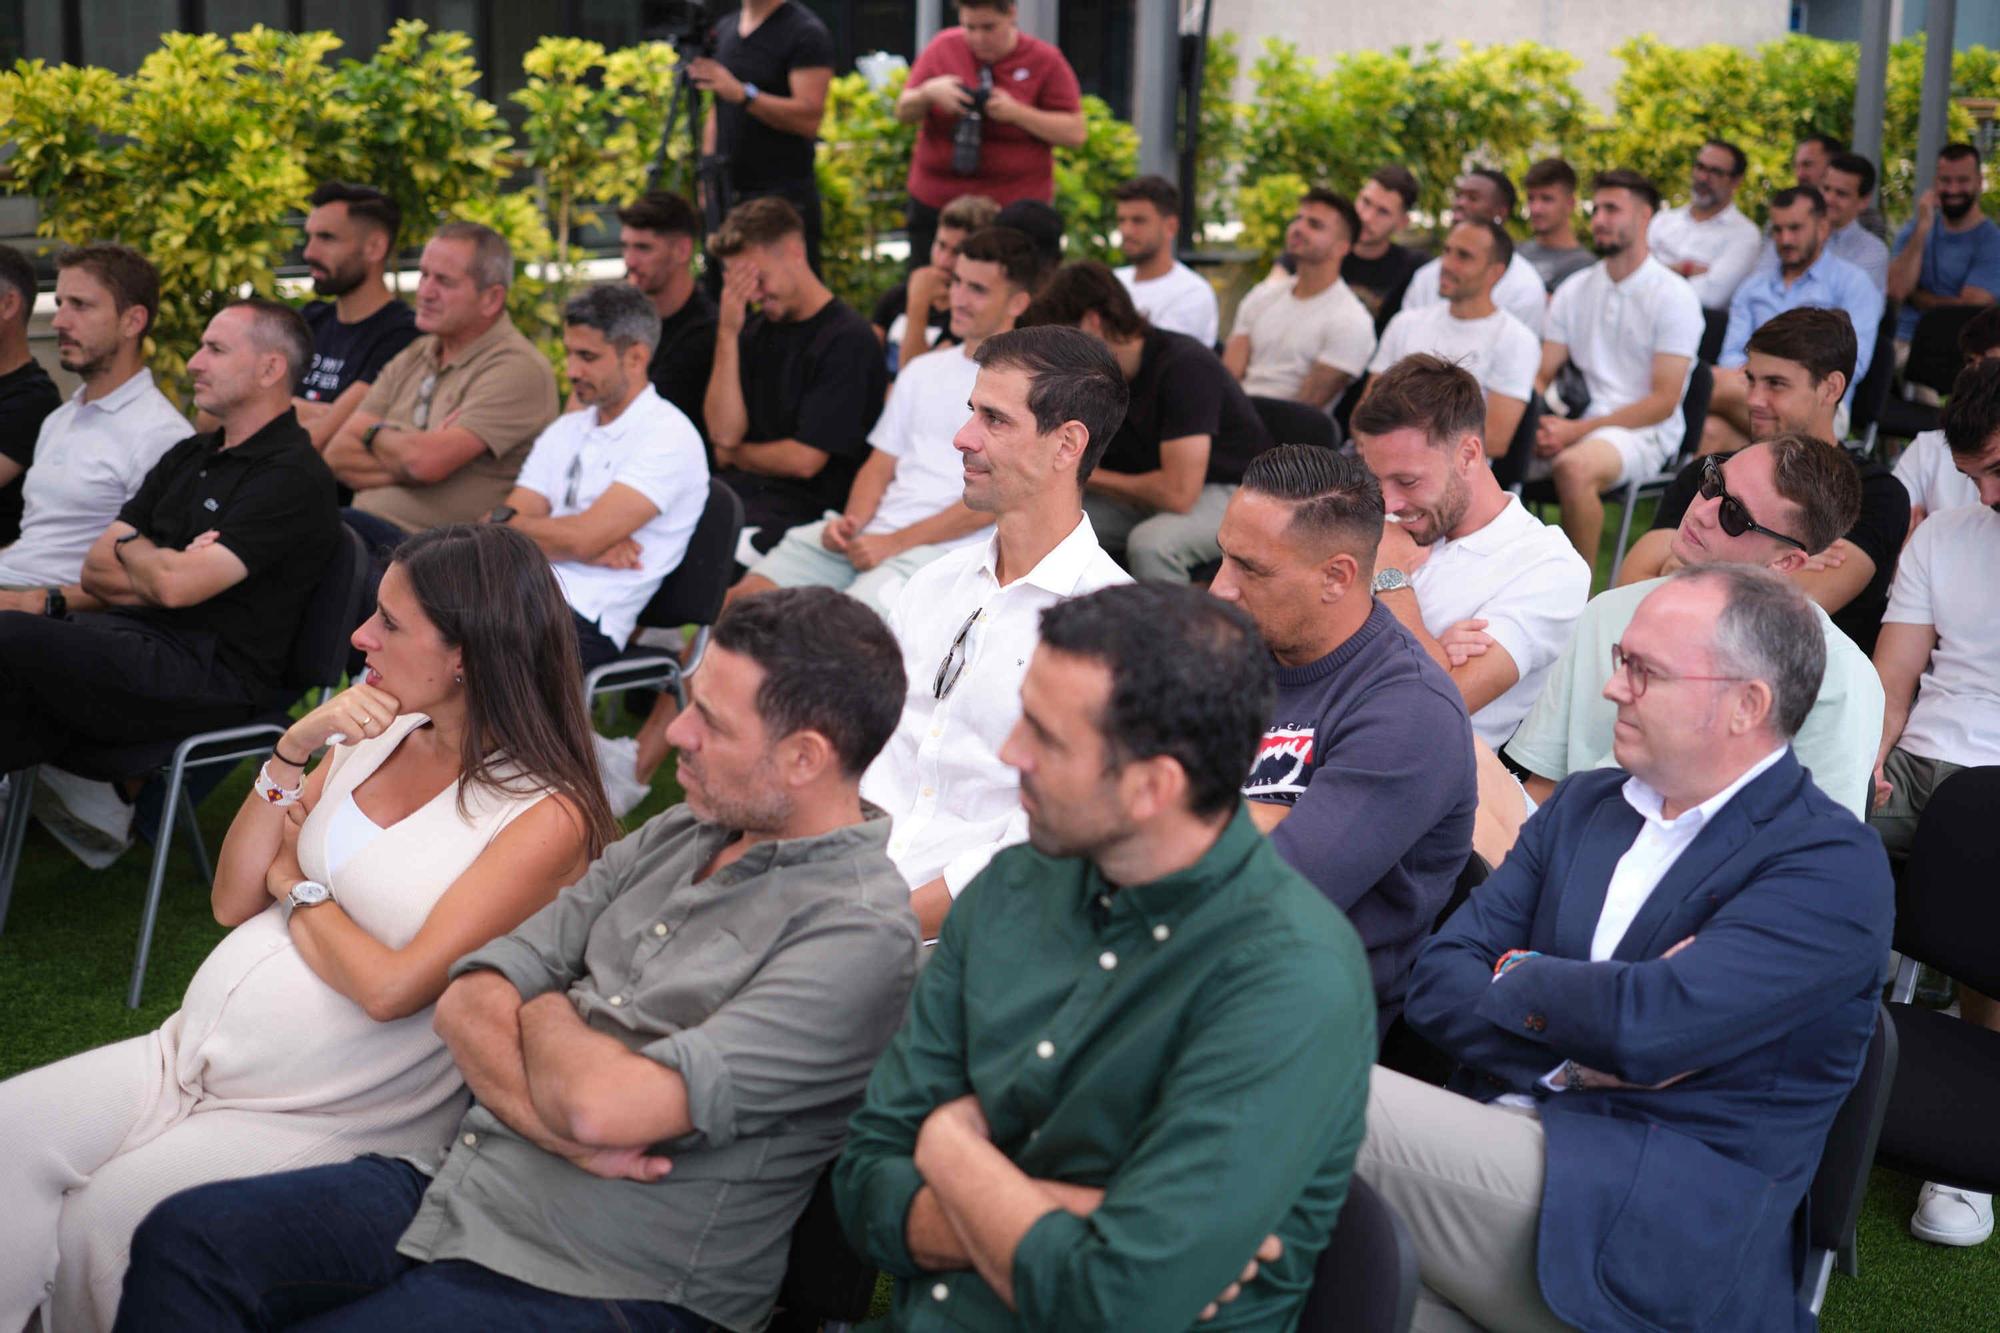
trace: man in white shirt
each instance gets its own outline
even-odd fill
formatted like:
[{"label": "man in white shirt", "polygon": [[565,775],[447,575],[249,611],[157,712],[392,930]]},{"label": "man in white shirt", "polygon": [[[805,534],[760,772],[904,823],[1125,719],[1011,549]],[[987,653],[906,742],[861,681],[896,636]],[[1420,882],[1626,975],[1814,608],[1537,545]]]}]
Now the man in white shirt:
[{"label": "man in white shirt", "polygon": [[1733,200],[1746,172],[1747,160],[1741,149],[1727,141],[1709,140],[1696,153],[1690,185],[1690,203],[1655,214],[1648,228],[1648,242],[1656,258],[1672,271],[1687,279],[1703,310],[1726,311],[1737,287],[1756,265],[1763,241],[1756,225],[1735,208]]},{"label": "man in white shirt", "polygon": [[1490,459],[1505,457],[1533,392],[1541,345],[1533,332],[1493,302],[1493,290],[1511,262],[1515,248],[1505,229],[1494,222],[1468,221],[1453,225],[1440,256],[1440,283],[1447,302],[1405,310],[1388,323],[1369,370],[1380,375],[1411,352],[1427,352],[1458,363],[1478,380],[1486,396],[1485,446]]},{"label": "man in white shirt", "polygon": [[1212,349],[1219,338],[1219,308],[1213,285],[1175,257],[1180,221],[1181,194],[1174,183],[1159,175],[1144,175],[1114,189],[1119,246],[1128,264],[1113,270],[1133,298],[1134,306],[1156,327],[1186,334]]},{"label": "man in white shirt", "polygon": [[1459,686],[1478,738],[1496,750],[1505,744],[1541,689],[1543,678],[1566,643],[1589,594],[1591,571],[1556,531],[1538,520],[1495,481],[1480,438],[1486,406],[1471,373],[1431,354],[1407,357],[1374,381],[1350,425],[1361,458],[1381,484],[1389,517],[1377,555],[1373,587],[1377,596]]},{"label": "man in white shirt", "polygon": [[[1484,167],[1467,173],[1455,182],[1452,215],[1453,224],[1468,221],[1490,221],[1505,226],[1515,213],[1517,196],[1514,186],[1504,173]],[[1517,250],[1493,291],[1494,301],[1539,336],[1547,308],[1548,290],[1538,270]],[[1402,305],[1405,310],[1446,301],[1441,284],[1441,260],[1431,260],[1412,277]]]},{"label": "man in white shirt", "polygon": [[1001,848],[1026,839],[1017,772],[1000,760],[1000,749],[1019,717],[1019,689],[1038,638],[1040,612],[1061,600],[1131,580],[1101,549],[1081,505],[1084,482],[1122,420],[1128,396],[1125,378],[1104,342],[1076,328],[1040,326],[993,335],[980,347],[971,416],[953,440],[962,457],[965,505],[996,520],[989,540],[946,555],[914,574],[888,618],[904,653],[909,690],[895,734],[864,775],[860,793],[893,819],[888,853],[913,889],[912,903],[925,939],[935,938],[953,899]]},{"label": "man in white shirt", "polygon": [[1648,253],[1648,224],[1659,204],[1658,192],[1643,175],[1623,169],[1600,173],[1593,182],[1592,234],[1595,247],[1604,258],[1560,287],[1551,302],[1536,389],[1546,390],[1566,360],[1582,372],[1590,400],[1578,419],[1544,415],[1537,425],[1537,456],[1548,460],[1559,497],[1563,529],[1587,562],[1596,560],[1604,519],[1601,492],[1633,478],[1655,477],[1679,452],[1684,431],[1682,400],[1704,330],[1702,311],[1691,290]]},{"label": "man in white shirt", "polygon": [[51,611],[58,601],[70,610],[95,609],[102,605],[79,584],[85,555],[170,447],[194,433],[187,419],[161,394],[144,362],[143,345],[158,306],[158,274],[144,257],[122,245],[96,244],[59,254],[54,325],[61,366],[83,380],[79,388],[43,421],[23,484],[23,514],[19,539],[0,551],[0,610]]},{"label": "man in white shirt", "polygon": [[1288,275],[1281,266],[1242,299],[1223,357],[1225,366],[1250,395],[1294,400],[1318,407],[1330,407],[1349,383],[1364,372],[1377,341],[1370,313],[1340,277],[1341,266],[1361,226],[1351,202],[1331,190],[1316,188],[1307,191],[1286,232],[1286,249],[1297,267]]},{"label": "man in white shirt", "polygon": [[936,558],[978,540],[992,515],[973,511],[962,501],[963,469],[952,439],[964,422],[977,375],[976,350],[988,336],[1010,329],[1029,302],[1041,261],[1030,239],[1012,228],[994,227],[976,232],[959,246],[951,291],[951,333],[960,345],[908,362],[870,436],[871,453],[854,480],[844,512],[793,530],[729,592],[732,599],[774,587],[827,586],[842,589],[885,616],[911,575]]}]

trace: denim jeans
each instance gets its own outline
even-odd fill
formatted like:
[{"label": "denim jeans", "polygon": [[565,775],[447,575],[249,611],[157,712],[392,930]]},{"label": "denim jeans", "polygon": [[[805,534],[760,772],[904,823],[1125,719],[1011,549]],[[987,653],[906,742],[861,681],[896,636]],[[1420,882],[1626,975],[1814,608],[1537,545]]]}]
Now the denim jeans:
[{"label": "denim jeans", "polygon": [[137,1230],[115,1328],[120,1333],[144,1330],[309,1328],[319,1333],[334,1331],[531,1329],[559,1333],[646,1331],[707,1333],[709,1322],[665,1302],[580,1298],[546,1291],[464,1260],[421,1262],[397,1254],[396,1243],[415,1215],[429,1180],[407,1163],[371,1155],[348,1163],[213,1184],[182,1192],[158,1206]]}]

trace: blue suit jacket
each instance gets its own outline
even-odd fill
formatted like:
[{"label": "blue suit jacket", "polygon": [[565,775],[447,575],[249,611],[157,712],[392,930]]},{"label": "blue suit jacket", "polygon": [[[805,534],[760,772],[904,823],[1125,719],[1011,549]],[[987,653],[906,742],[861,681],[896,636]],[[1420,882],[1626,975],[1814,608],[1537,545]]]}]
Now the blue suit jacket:
[{"label": "blue suit jacket", "polygon": [[[1417,1030],[1463,1063],[1453,1086],[1482,1100],[1507,1091],[1540,1093],[1548,1156],[1538,1242],[1538,1281],[1551,1310],[1575,1326],[1595,1330],[1809,1330],[1816,1322],[1796,1298],[1797,1216],[1832,1120],[1859,1071],[1890,949],[1894,889],[1877,835],[1819,791],[1789,751],[1719,811],[1655,888],[1608,961],[1586,961],[1610,877],[1643,823],[1620,792],[1628,774],[1611,768],[1572,775],[1531,818],[1509,857],[1427,945],[1415,965],[1405,1016]],[[1545,1092],[1536,1081],[1566,1058],[1642,1085],[1697,1071],[1665,1090]],[[1494,981],[1491,970],[1500,953],[1519,946],[1543,952]],[[1689,935],[1694,943],[1669,960],[1660,955]]]}]

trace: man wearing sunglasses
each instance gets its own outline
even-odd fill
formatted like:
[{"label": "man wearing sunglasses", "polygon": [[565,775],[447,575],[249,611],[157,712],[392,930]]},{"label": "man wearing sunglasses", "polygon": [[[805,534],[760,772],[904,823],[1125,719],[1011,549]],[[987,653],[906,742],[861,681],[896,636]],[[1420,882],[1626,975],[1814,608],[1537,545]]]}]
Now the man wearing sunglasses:
[{"label": "man wearing sunglasses", "polygon": [[[1806,562],[1807,548],[1850,526],[1862,499],[1855,471],[1838,452],[1802,435],[1781,435],[1723,460],[1703,459],[1703,481],[1671,539],[1672,555],[1681,566],[1756,565],[1789,576]],[[1663,580],[1657,578],[1609,590],[1590,601],[1577,623],[1574,636],[1545,679],[1542,690],[1503,754],[1534,801],[1546,802],[1560,781],[1572,773],[1613,765],[1617,706],[1603,691],[1613,671],[1610,654],[1641,605]],[[1868,659],[1823,611],[1815,607],[1827,658],[1821,688],[1793,741],[1794,750],[1823,792],[1863,817],[1883,710],[1882,687]]]}]

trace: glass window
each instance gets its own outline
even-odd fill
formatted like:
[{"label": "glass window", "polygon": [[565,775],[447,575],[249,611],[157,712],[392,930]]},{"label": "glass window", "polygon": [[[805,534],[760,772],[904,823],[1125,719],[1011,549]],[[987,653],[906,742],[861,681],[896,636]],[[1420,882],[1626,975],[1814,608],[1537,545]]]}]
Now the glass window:
[{"label": "glass window", "polygon": [[104,67],[121,74],[130,74],[158,46],[160,35],[179,26],[179,6],[176,0],[92,0],[81,26],[82,50],[75,53],[82,63]]}]

